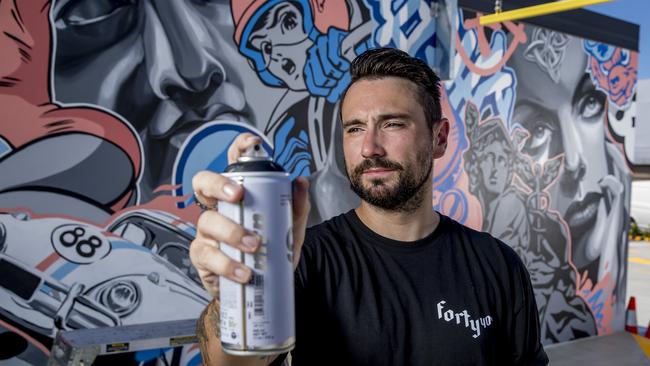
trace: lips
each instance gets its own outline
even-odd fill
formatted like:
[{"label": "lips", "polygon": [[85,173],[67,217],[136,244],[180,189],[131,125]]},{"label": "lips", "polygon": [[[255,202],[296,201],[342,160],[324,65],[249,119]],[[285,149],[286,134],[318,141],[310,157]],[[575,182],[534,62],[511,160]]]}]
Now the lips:
[{"label": "lips", "polygon": [[394,171],[394,169],[384,169],[380,168],[378,169],[374,168],[376,169],[369,169],[364,171],[363,173],[366,174],[379,174],[386,173]]},{"label": "lips", "polygon": [[572,237],[576,239],[581,237],[592,228],[596,220],[598,212],[598,207],[603,196],[602,194],[594,192],[589,192],[582,201],[572,203],[567,210],[565,215],[565,219],[570,228]]}]

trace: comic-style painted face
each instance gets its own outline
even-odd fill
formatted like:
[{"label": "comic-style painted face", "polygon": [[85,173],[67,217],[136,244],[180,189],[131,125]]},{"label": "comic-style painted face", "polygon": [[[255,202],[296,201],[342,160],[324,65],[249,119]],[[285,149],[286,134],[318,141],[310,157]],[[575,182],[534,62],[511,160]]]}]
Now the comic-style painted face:
[{"label": "comic-style painted face", "polygon": [[479,167],[484,186],[488,193],[495,195],[499,195],[505,190],[509,174],[507,174],[509,168],[508,155],[506,152],[506,146],[504,142],[499,142],[495,141],[495,142],[487,146],[480,155]]},{"label": "comic-style painted face", "polygon": [[286,84],[289,89],[298,91],[306,89],[303,72],[307,56],[307,51],[313,43],[303,29],[303,16],[299,8],[290,2],[282,2],[268,9],[266,14],[262,16],[251,33],[248,41],[252,48],[259,51],[263,56],[267,69],[275,76]]},{"label": "comic-style painted face", "polygon": [[262,98],[259,79],[248,68],[244,57],[240,55],[231,37],[234,28],[228,1],[124,0],[59,0],[54,3],[52,14],[56,35],[54,88],[56,101],[99,105],[120,114],[133,125],[141,137],[146,161],[141,184],[142,199],[146,201],[152,190],[162,184],[168,184],[178,149],[190,133],[205,122],[221,119],[249,122],[259,120],[254,114],[268,115],[264,105],[256,106],[255,112],[247,106],[245,95],[251,99]]},{"label": "comic-style painted face", "polygon": [[561,58],[559,63],[545,63],[543,57],[537,57],[529,45],[527,53],[525,45],[519,47],[509,62],[519,76],[517,83],[517,98],[512,122],[521,124],[530,134],[522,151],[541,164],[558,155],[564,155],[564,164],[559,179],[550,189],[551,207],[561,213],[569,226],[574,245],[580,246],[590,240],[598,240],[590,237],[595,225],[599,210],[603,210],[606,204],[603,189],[600,184],[603,178],[611,173],[612,157],[608,155],[605,142],[606,104],[606,95],[597,90],[586,73],[587,57],[579,39],[571,37],[564,44],[555,42],[561,46],[553,51]]}]

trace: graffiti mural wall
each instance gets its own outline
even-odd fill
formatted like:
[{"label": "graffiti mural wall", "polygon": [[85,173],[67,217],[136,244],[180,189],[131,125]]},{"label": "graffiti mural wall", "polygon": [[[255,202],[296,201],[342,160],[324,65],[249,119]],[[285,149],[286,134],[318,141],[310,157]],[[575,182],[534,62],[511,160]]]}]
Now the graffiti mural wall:
[{"label": "graffiti mural wall", "polygon": [[[349,66],[354,57],[370,47],[398,47],[423,59],[448,79],[443,85],[443,111],[452,123],[451,143],[443,161],[437,164],[433,190],[436,209],[474,228],[493,233],[516,250],[529,268],[543,325],[543,340],[546,344],[622,329],[630,181],[629,157],[633,149],[637,53],[628,50],[521,23],[505,23],[489,28],[479,26],[476,15],[431,1],[319,0],[156,1],[146,0],[90,0],[0,1],[0,228],[0,274],[0,304],[0,335],[4,345],[0,360],[21,360],[28,364],[44,364],[53,335],[59,330],[195,318],[210,299],[201,287],[187,255],[199,209],[192,203],[191,178],[199,170],[223,171],[227,163],[226,150],[236,135],[247,130],[264,137],[264,148],[293,176],[308,176],[311,182],[313,224],[355,207],[358,202],[346,179],[337,122],[340,95],[350,83]],[[201,362],[196,346],[129,355],[132,364],[194,365]]]}]

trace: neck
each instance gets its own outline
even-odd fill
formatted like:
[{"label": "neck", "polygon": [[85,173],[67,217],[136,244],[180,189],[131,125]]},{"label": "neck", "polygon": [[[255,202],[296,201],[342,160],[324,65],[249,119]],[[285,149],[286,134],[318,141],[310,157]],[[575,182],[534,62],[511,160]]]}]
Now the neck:
[{"label": "neck", "polygon": [[434,231],[440,221],[440,217],[433,209],[431,183],[422,186],[423,191],[416,193],[413,198],[420,200],[418,205],[414,205],[411,210],[387,210],[371,205],[364,201],[355,210],[358,216],[364,224],[376,233],[387,238],[400,241],[414,241],[425,237]]}]

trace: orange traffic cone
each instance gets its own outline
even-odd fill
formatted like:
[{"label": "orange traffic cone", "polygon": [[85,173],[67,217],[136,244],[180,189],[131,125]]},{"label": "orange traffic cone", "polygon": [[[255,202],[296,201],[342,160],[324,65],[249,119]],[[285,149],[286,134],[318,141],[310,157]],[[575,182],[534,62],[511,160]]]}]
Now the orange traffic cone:
[{"label": "orange traffic cone", "polygon": [[625,329],[626,331],[634,334],[638,334],[637,318],[636,313],[636,301],[634,296],[630,297],[630,298],[626,313],[626,317]]}]

